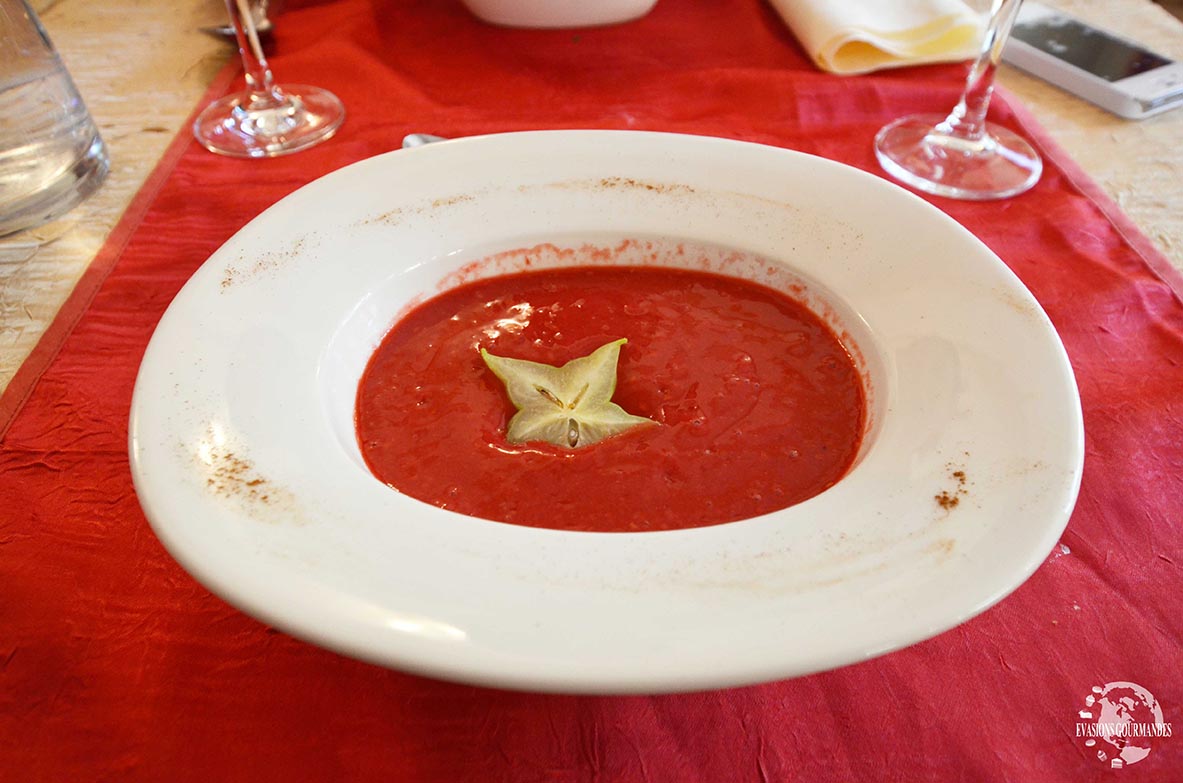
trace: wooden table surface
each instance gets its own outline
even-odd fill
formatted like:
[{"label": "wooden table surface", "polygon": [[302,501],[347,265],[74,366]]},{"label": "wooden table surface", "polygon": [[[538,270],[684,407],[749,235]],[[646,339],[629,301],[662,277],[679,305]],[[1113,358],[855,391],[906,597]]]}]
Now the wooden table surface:
[{"label": "wooden table surface", "polygon": [[[113,167],[107,181],[98,193],[56,224],[0,240],[0,392],[38,340],[220,68],[235,53],[230,46],[198,31],[201,25],[223,23],[226,8],[217,0],[33,0],[33,5],[70,70],[109,147]],[[1183,264],[1183,109],[1136,123],[1124,120],[1005,66],[998,81],[1018,96],[1078,163],[1098,182],[1177,267]],[[1183,23],[1149,0],[1044,0],[1106,28],[1139,40],[1160,53],[1183,60]]]}]

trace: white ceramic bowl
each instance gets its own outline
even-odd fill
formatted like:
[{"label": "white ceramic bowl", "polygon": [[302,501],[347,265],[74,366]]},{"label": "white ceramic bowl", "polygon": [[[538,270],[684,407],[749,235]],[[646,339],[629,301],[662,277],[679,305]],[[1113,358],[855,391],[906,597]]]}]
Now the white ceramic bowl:
[{"label": "white ceramic bowl", "polygon": [[[1024,581],[1056,543],[1074,504],[1084,452],[1077,390],[1062,346],[1041,308],[1005,265],[973,236],[937,209],[883,179],[827,160],[772,147],[711,138],[635,132],[561,131],[470,138],[390,153],[342,169],[286,197],[242,229],[193,276],[162,318],[143,361],[133,400],[130,437],[133,475],[142,506],[162,542],[197,579],[240,609],[300,637],[376,663],[449,679],[528,689],[601,692],[686,690],[735,685],[803,674],[879,655],[948,629],[990,606]],[[871,424],[858,463],[840,483],[805,503],[761,517],[708,528],[644,534],[590,534],[526,528],[464,517],[405,497],[376,480],[364,467],[353,432],[353,395],[368,356],[398,314],[425,297],[467,279],[521,268],[521,255],[489,255],[546,242],[565,248],[624,238],[653,243],[653,263],[677,257],[660,250],[681,243],[734,250],[767,263],[715,266],[776,285],[804,282],[809,301],[849,338],[871,385]]]},{"label": "white ceramic bowl", "polygon": [[501,26],[533,28],[562,28],[596,26],[627,22],[642,17],[654,7],[656,0],[464,0],[465,5],[475,15],[484,21]]}]

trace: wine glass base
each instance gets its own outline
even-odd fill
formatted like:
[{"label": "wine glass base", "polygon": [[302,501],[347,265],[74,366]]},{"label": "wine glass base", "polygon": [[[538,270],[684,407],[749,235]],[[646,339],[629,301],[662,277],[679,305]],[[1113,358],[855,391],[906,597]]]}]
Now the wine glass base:
[{"label": "wine glass base", "polygon": [[1025,192],[1037,182],[1042,172],[1042,159],[1026,140],[1005,128],[987,122],[985,138],[974,142],[940,133],[936,128],[947,117],[933,114],[909,116],[893,122],[880,130],[875,139],[875,153],[882,167],[893,177],[910,186],[927,193],[965,200],[985,200],[1005,198]]},{"label": "wine glass base", "polygon": [[194,121],[193,131],[196,138],[207,150],[228,156],[254,158],[279,156],[303,150],[330,138],[342,124],[345,114],[344,106],[336,96],[324,89],[306,85],[285,85],[269,93],[247,91],[227,96],[210,104]]}]

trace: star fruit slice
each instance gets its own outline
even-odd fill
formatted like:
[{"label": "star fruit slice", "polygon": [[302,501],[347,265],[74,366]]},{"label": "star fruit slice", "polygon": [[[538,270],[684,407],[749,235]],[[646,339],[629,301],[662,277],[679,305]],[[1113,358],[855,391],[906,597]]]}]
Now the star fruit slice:
[{"label": "star fruit slice", "polygon": [[523,360],[496,356],[481,348],[481,355],[489,369],[504,383],[510,399],[518,411],[509,422],[507,440],[516,444],[532,441],[542,441],[564,448],[573,449],[588,446],[637,426],[658,424],[654,420],[630,414],[610,400],[615,391],[617,365],[621,347],[628,340],[623,338],[603,345],[587,356],[574,359],[559,367]]}]

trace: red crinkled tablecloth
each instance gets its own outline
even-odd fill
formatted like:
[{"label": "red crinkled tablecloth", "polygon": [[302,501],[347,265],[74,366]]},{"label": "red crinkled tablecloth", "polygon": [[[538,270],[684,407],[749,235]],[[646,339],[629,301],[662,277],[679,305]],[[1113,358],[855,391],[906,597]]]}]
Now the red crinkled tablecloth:
[{"label": "red crinkled tablecloth", "polygon": [[[984,240],[1036,294],[1063,338],[1080,386],[1088,445],[1083,485],[1063,543],[1028,582],[993,609],[962,626],[903,651],[829,673],[735,690],[648,697],[595,697],[522,694],[437,682],[353,661],[288,637],[230,608],[191,579],[162,549],[139,510],[127,465],[127,419],[135,373],[154,326],[176,292],[206,257],[254,215],[304,183],[345,164],[395,148],[408,131],[460,135],[537,128],[635,128],[726,136],[810,152],[877,172],[870,141],[879,127],[900,114],[951,107],[964,79],[962,66],[927,67],[845,79],[815,71],[773,10],[756,0],[663,0],[641,21],[597,30],[525,31],[486,27],[454,0],[289,4],[280,20],[274,66],[284,81],[323,84],[343,98],[350,116],[334,141],[295,156],[255,162],[216,157],[181,135],[0,404],[0,781],[467,780],[820,781],[1183,781],[1183,735],[1155,739],[1149,755],[1124,769],[1112,770],[1076,731],[1092,687],[1131,681],[1152,694],[1183,734],[1183,280],[1018,107],[1002,95],[991,116],[1037,140],[1049,162],[1040,185],[1021,197],[991,204],[932,200]],[[214,91],[229,89],[230,71]]]}]

